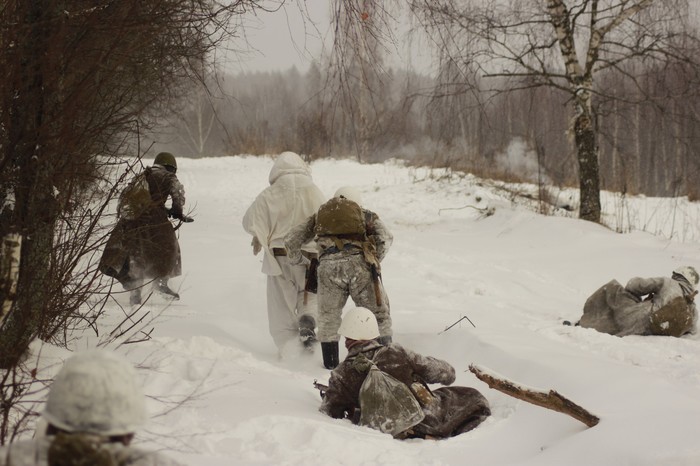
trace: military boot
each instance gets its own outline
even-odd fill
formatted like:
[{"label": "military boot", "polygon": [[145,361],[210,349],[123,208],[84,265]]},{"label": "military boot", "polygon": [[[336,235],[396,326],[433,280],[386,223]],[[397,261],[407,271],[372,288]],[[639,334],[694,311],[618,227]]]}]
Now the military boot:
[{"label": "military boot", "polygon": [[314,330],[315,326],[315,321],[313,317],[307,315],[303,315],[299,320],[299,330],[300,340],[306,350],[312,351],[315,344],[318,341]]},{"label": "military boot", "polygon": [[135,288],[130,291],[130,305],[134,306],[135,305],[140,305],[142,300],[141,295],[141,288]]},{"label": "military boot", "polygon": [[321,346],[324,366],[327,369],[331,370],[338,366],[339,362],[339,345],[337,341],[333,342],[321,342]]},{"label": "military boot", "polygon": [[180,298],[179,294],[170,288],[167,283],[167,279],[157,279],[155,288],[158,292],[171,297],[175,300],[179,300]]}]

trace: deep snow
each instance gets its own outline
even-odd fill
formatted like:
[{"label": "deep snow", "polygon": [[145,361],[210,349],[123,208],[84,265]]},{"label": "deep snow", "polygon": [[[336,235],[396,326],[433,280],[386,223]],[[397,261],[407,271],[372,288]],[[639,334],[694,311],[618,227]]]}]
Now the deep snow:
[{"label": "deep snow", "polygon": [[[188,205],[197,221],[179,229],[184,273],[170,284],[180,289],[182,300],[164,310],[150,342],[120,347],[130,360],[141,365],[152,418],[141,438],[143,447],[159,448],[188,465],[275,464],[298,465],[444,465],[448,464],[586,466],[700,465],[700,337],[614,337],[586,329],[562,326],[562,319],[577,320],[586,297],[613,277],[624,283],[631,277],[668,275],[679,265],[699,266],[698,206],[681,199],[625,198],[626,211],[612,211],[624,204],[620,197],[604,196],[607,222],[626,231],[633,227],[666,236],[639,231],[620,235],[602,226],[560,216],[543,216],[511,201],[511,194],[474,178],[387,163],[382,165],[361,165],[351,161],[322,160],[312,164],[314,180],[328,197],[344,184],[360,188],[366,207],[378,213],[394,234],[394,243],[383,264],[384,283],[390,299],[396,341],[416,351],[445,359],[457,368],[457,384],[477,387],[491,403],[493,415],[473,432],[443,441],[397,441],[384,434],[327,417],[317,411],[321,399],[311,382],[328,380],[319,352],[311,357],[290,349],[281,362],[267,330],[264,275],[260,272],[261,258],[253,256],[249,237],[241,228],[241,217],[256,195],[267,185],[271,157],[236,157],[179,160],[178,176],[186,188]],[[472,362],[527,386],[560,392],[602,418],[592,429],[570,417],[526,403],[488,388],[467,370]],[[154,296],[147,305],[156,313],[164,308],[164,300]],[[78,349],[95,343],[94,337],[79,340]],[[174,410],[171,405],[191,393],[195,395]],[[464,320],[449,330],[443,330],[466,315],[477,327]],[[484,209],[491,207],[495,214],[486,217]],[[124,293],[116,298],[127,304]]]}]

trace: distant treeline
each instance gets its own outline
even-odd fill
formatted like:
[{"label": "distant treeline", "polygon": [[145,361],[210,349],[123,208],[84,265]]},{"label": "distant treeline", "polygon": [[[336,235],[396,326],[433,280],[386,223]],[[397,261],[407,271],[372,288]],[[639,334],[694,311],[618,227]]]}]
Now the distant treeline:
[{"label": "distant treeline", "polygon": [[[241,154],[272,154],[291,149],[311,159],[327,157],[354,157],[366,162],[378,162],[391,158],[402,158],[418,164],[450,167],[493,178],[551,183],[563,186],[577,186],[577,163],[569,129],[569,113],[565,96],[554,89],[534,86],[515,93],[486,92],[479,82],[468,86],[442,82],[449,73],[438,79],[408,71],[390,70],[368,90],[358,90],[357,102],[370,102],[349,113],[338,91],[320,68],[313,65],[305,74],[293,68],[283,72],[274,72],[225,75],[192,93],[165,125],[169,130],[157,136],[158,148],[168,148],[183,156],[196,157]],[[664,69],[643,71],[646,89],[627,89],[612,77],[599,80],[607,95],[616,94],[616,100],[596,101],[600,136],[598,141],[602,188],[622,192],[664,196],[687,195],[696,199],[699,194],[695,185],[700,165],[696,149],[700,140],[698,120],[700,97],[676,99],[670,90],[683,85],[682,70]]]}]

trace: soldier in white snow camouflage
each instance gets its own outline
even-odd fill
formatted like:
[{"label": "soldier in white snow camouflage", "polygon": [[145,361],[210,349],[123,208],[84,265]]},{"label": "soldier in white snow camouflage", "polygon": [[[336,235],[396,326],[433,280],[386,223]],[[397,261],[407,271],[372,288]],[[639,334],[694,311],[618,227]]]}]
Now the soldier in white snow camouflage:
[{"label": "soldier in white snow camouflage", "polygon": [[[313,349],[317,341],[315,333],[317,308],[315,293],[305,292],[306,265],[291,262],[285,249],[284,238],[290,230],[315,212],[326,198],[313,181],[310,167],[295,152],[284,152],[276,158],[269,175],[269,185],[256,198],[247,210],[242,221],[243,229],[253,236],[253,254],[264,251],[262,271],[267,277],[267,306],[269,331],[280,353],[290,341],[300,340],[307,349]],[[302,247],[308,255],[317,255],[316,245],[312,243]]]},{"label": "soldier in white snow camouflage", "polygon": [[[302,262],[301,245],[315,238],[320,250],[320,262],[318,268],[318,338],[322,347],[324,366],[330,370],[339,364],[338,333],[343,309],[349,296],[357,306],[365,307],[373,312],[378,322],[381,337],[385,343],[391,342],[392,330],[389,301],[380,278],[380,265],[392,243],[394,237],[375,213],[361,207],[360,194],[352,187],[339,188],[334,197],[303,223],[290,231],[285,240],[288,256],[291,262]],[[332,206],[329,216],[325,214],[328,206]],[[338,218],[334,217],[334,212],[342,212]]]}]

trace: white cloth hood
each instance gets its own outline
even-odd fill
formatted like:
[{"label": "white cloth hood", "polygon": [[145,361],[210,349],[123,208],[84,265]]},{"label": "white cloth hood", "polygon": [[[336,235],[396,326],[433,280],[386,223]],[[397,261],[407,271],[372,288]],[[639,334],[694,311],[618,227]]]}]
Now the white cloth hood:
[{"label": "white cloth hood", "polygon": [[282,273],[280,266],[272,253],[272,248],[284,248],[284,237],[292,228],[303,222],[316,213],[321,204],[325,201],[325,196],[313,182],[310,168],[298,155],[292,152],[283,152],[275,161],[269,175],[270,185],[261,192],[245,213],[242,224],[246,232],[258,238],[264,251],[262,271],[266,274],[275,276]]},{"label": "white cloth hood", "polygon": [[311,168],[303,161],[299,155],[293,152],[282,152],[276,159],[269,175],[269,184],[272,185],[282,176],[288,174],[299,174],[311,177]]}]

